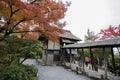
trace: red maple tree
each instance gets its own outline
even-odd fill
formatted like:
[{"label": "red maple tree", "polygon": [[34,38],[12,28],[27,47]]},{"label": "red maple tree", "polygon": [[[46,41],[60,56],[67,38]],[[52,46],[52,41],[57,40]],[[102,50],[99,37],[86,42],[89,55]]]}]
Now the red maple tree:
[{"label": "red maple tree", "polygon": [[99,39],[102,40],[107,39],[120,37],[120,25],[117,27],[110,26],[106,29],[102,29],[99,34],[100,34],[100,35]]}]

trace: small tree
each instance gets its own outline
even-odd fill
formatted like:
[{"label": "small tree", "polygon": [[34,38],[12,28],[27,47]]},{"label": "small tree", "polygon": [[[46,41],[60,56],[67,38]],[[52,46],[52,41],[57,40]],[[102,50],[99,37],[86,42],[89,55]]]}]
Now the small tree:
[{"label": "small tree", "polygon": [[93,31],[91,31],[88,29],[87,33],[84,38],[85,42],[89,42],[94,41],[98,38],[97,37]]},{"label": "small tree", "polygon": [[43,46],[41,42],[40,41],[36,41],[31,39],[24,39],[22,43],[21,42],[22,47],[18,50],[19,57],[25,58],[23,59],[24,60],[20,62],[23,63],[26,59],[31,58],[33,58],[38,59],[36,58],[40,59],[42,57],[43,51]]},{"label": "small tree", "polygon": [[5,65],[10,65],[14,63],[14,64],[18,64],[18,62],[19,64],[18,59],[22,57],[23,58],[25,59],[21,62],[21,63],[27,59],[28,58],[36,58],[40,57],[38,58],[42,57],[43,52],[42,43],[39,41],[34,40],[30,39],[20,39],[16,37],[13,36],[5,38],[5,40],[1,42],[0,43],[0,49],[1,47],[0,51],[1,55],[0,53],[0,62],[7,64]]}]

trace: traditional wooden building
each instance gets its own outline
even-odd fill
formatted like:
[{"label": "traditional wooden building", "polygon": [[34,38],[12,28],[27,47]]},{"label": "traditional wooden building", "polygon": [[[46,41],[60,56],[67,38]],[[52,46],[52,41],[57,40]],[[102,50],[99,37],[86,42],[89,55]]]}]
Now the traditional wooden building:
[{"label": "traditional wooden building", "polygon": [[[92,48],[103,48],[103,52],[101,53],[104,59],[105,69],[105,78],[107,78],[107,67],[108,63],[107,65],[107,60],[105,56],[106,52],[106,48],[111,48],[112,63],[113,71],[113,72],[116,76],[117,74],[116,68],[117,69],[115,64],[114,53],[113,48],[116,47],[120,47],[120,37],[118,38],[116,38],[104,40],[91,42],[79,43],[68,45],[67,45],[62,48],[67,49],[80,49],[81,47],[83,55],[84,53],[84,49],[87,48],[91,51],[88,52],[90,52],[91,62],[92,66],[93,64],[92,69],[98,70],[97,66],[96,65],[94,60],[94,56],[92,52]],[[83,64],[83,72],[85,70],[84,67],[84,62]],[[118,70],[118,76],[120,72]],[[84,57],[83,60],[84,61]]]},{"label": "traditional wooden building", "polygon": [[[74,35],[69,31],[68,30],[64,30],[64,34],[61,34],[59,35],[60,39],[59,37],[59,42],[54,42],[50,40],[45,40],[47,41],[43,40],[45,41],[44,44],[45,53],[43,57],[43,61],[46,65],[50,65],[55,63],[58,62],[56,63],[61,62],[68,61],[69,63],[70,59],[70,53],[69,49],[62,49],[62,47],[69,44],[73,44],[79,42],[77,41],[81,41],[81,39],[80,39]],[[74,55],[78,53],[74,50],[76,49],[72,49],[71,52],[71,54],[74,60]]]}]

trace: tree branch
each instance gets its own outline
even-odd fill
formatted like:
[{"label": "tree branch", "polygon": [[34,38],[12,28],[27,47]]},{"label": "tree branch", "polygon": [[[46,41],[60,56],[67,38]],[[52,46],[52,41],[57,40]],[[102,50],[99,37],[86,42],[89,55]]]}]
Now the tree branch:
[{"label": "tree branch", "polygon": [[29,3],[32,4],[36,2],[38,0],[35,0],[33,1]]},{"label": "tree branch", "polygon": [[4,36],[8,35],[12,33],[13,33],[14,28],[19,24],[24,21],[25,21],[25,18],[23,18],[23,19],[16,23],[13,27],[9,29],[9,28],[5,31],[5,35]]},{"label": "tree branch", "polygon": [[20,10],[21,9],[17,9],[13,12],[11,13],[14,14]]},{"label": "tree branch", "polygon": [[[29,31],[25,30],[27,31],[17,31],[19,32],[15,31],[11,33],[20,33],[31,32],[41,32],[42,30],[39,30]],[[43,31],[44,31],[45,30],[43,30]]]},{"label": "tree branch", "polygon": [[12,1],[10,1],[9,4],[10,10],[10,14],[9,18],[7,22],[8,26],[10,24],[11,18],[13,14],[12,13]]},{"label": "tree branch", "polygon": [[26,18],[24,18],[22,19],[15,24],[12,29],[12,30],[18,25],[22,22],[26,20]]}]

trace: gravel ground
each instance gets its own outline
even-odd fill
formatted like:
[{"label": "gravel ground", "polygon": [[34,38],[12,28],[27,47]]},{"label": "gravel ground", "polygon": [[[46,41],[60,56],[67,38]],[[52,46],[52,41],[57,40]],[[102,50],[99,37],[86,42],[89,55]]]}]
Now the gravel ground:
[{"label": "gravel ground", "polygon": [[33,65],[37,67],[38,68],[38,72],[37,75],[39,79],[40,80],[92,80],[90,79],[89,78],[82,75],[78,75],[74,72],[69,71],[66,69],[60,66],[42,66],[37,64],[36,61],[37,60],[31,59],[27,59],[23,64],[29,65]]},{"label": "gravel ground", "polygon": [[90,80],[90,79],[82,75],[78,75],[75,73],[67,70],[62,67],[56,66],[39,66],[41,65],[37,66],[39,70],[37,76],[38,74],[39,80]]},{"label": "gravel ground", "polygon": [[[29,65],[33,65],[37,67],[38,68],[38,72],[37,77],[38,75],[39,80],[91,80],[91,79],[87,77],[82,75],[78,75],[74,72],[68,71],[69,70],[62,68],[64,67],[58,66],[42,66],[37,64],[35,59],[27,59],[23,64]],[[109,76],[109,79],[112,80],[120,80],[120,77],[114,76]],[[97,76],[97,73],[89,70],[91,72],[86,72],[90,74],[88,75],[92,75],[93,77],[93,75],[96,76]]]}]

